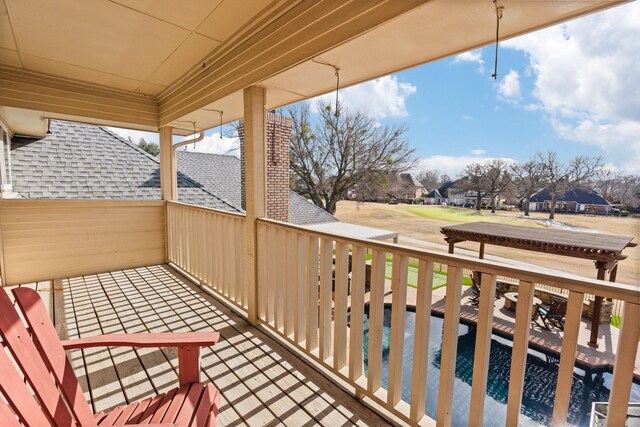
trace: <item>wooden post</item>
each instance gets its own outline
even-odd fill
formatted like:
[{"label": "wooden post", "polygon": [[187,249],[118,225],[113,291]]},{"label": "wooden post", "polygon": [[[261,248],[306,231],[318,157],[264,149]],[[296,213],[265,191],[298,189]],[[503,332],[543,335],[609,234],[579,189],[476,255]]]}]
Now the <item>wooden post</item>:
[{"label": "wooden post", "polygon": [[244,102],[245,149],[244,153],[245,157],[246,218],[247,260],[248,320],[253,325],[258,323],[257,310],[258,270],[257,237],[256,219],[266,216],[266,165],[265,161],[266,133],[266,115],[265,106],[266,92],[264,88],[256,86],[252,86],[245,89],[243,94]]},{"label": "wooden post", "polygon": [[455,253],[454,252],[454,247],[455,243],[453,241],[449,241],[448,249],[448,253],[451,254]]},{"label": "wooden post", "polygon": [[163,127],[159,129],[160,155],[160,170],[161,196],[163,200],[177,200],[177,178],[175,154],[172,145],[172,127]]},{"label": "wooden post", "polygon": [[[590,339],[587,344],[591,347],[598,348],[598,335],[600,320],[600,314],[603,297],[595,295],[594,302],[592,317]],[[598,270],[597,279],[600,280],[605,280],[606,267],[604,262],[600,261],[596,261],[595,263]]]},{"label": "wooden post", "polygon": [[480,243],[479,255],[479,259],[484,259],[485,245],[485,243],[483,242]]}]

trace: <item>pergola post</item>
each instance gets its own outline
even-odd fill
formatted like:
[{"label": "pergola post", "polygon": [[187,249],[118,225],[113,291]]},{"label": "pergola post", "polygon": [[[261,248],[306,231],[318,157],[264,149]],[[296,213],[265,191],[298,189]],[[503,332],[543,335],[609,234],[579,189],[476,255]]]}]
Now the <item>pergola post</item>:
[{"label": "pergola post", "polygon": [[172,146],[173,145],[172,138],[172,127],[160,127],[159,132],[160,158],[160,172],[161,198],[164,200],[177,200],[177,177],[175,153]]},{"label": "pergola post", "polygon": [[248,321],[254,325],[258,323],[257,309],[258,299],[258,286],[257,219],[266,215],[266,116],[265,104],[266,98],[266,89],[256,86],[252,86],[244,89],[243,97],[244,101],[244,123],[245,163],[246,225],[247,267],[248,310]]},{"label": "pergola post", "polygon": [[[588,346],[596,348],[598,347],[598,336],[600,320],[600,315],[603,297],[594,295],[594,302],[591,323],[590,339],[588,343],[587,342]],[[597,280],[604,280],[606,273],[606,263],[602,261],[596,261],[595,263],[597,270]]]}]

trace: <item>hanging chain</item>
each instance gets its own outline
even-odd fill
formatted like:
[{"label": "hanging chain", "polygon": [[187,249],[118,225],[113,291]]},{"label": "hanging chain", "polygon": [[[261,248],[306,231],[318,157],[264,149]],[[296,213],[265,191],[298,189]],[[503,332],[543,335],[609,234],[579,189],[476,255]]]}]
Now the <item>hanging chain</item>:
[{"label": "hanging chain", "polygon": [[495,53],[494,72],[492,75],[495,81],[497,79],[498,65],[498,57],[499,35],[500,21],[503,15],[504,6],[497,6],[497,0],[493,0],[494,5],[496,14],[496,32]]}]

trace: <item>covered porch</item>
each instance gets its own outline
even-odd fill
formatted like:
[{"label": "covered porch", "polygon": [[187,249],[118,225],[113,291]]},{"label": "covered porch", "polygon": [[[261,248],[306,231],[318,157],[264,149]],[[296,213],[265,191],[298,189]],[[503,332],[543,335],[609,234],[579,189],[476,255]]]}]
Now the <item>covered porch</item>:
[{"label": "covered porch", "polygon": [[[450,425],[455,410],[454,393],[464,269],[483,273],[468,424],[483,425],[493,313],[491,308],[498,275],[520,283],[509,378],[506,425],[516,425],[520,419],[534,285],[538,282],[568,291],[568,310],[553,411],[553,424],[566,424],[583,294],[588,293],[622,301],[625,307],[620,342],[637,344],[640,333],[640,292],[636,286],[511,266],[293,225],[267,218],[266,163],[266,111],[334,90],[339,69],[341,88],[494,42],[496,18],[505,10],[501,40],[620,4],[622,0],[527,2],[513,0],[464,2],[414,0],[233,2],[229,0],[204,2],[193,8],[176,7],[173,3],[92,0],[62,7],[47,1],[22,2],[6,0],[0,4],[0,25],[13,31],[0,32],[0,120],[5,154],[14,135],[45,136],[50,118],[159,132],[159,200],[0,200],[0,269],[3,287],[34,283],[43,296],[62,337],[90,336],[105,332],[217,330],[224,340],[204,352],[203,375],[223,393],[219,425],[378,425],[386,422],[357,401],[362,400],[399,425]],[[244,120],[246,215],[178,203],[174,136],[193,135],[196,141],[221,121]],[[95,411],[156,394],[176,381],[175,355],[166,350],[112,350],[69,353]],[[448,267],[436,411],[426,412],[432,291],[436,264]],[[615,356],[609,425],[620,425],[626,416],[637,345],[619,345]],[[416,328],[405,337],[408,274],[416,273]],[[391,284],[393,311],[388,342],[383,341],[385,285]],[[368,298],[369,338],[364,344],[365,292]],[[404,341],[415,343],[411,360],[403,360]],[[11,192],[10,176],[2,176],[2,189]],[[175,272],[169,263],[181,270],[196,286]],[[411,378],[403,378],[403,367],[411,367]],[[382,372],[383,349],[389,366]]]}]

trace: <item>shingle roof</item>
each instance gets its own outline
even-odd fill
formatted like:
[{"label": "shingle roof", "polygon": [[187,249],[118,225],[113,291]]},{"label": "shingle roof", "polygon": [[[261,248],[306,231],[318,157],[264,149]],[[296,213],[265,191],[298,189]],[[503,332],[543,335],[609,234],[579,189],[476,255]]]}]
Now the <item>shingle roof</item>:
[{"label": "shingle roof", "polygon": [[439,188],[430,192],[426,197],[427,198],[435,198],[440,197],[447,198],[449,197],[448,193],[450,188],[457,182],[455,181],[449,181],[440,186]]},{"label": "shingle roof", "polygon": [[[160,199],[159,160],[107,129],[94,125],[51,120],[51,134],[40,140],[14,136],[11,147],[12,173],[14,191],[24,198],[144,199]],[[242,213],[240,194],[240,161],[237,157],[202,153],[178,152],[178,194],[181,202]],[[333,216],[290,191],[289,202],[289,222],[301,225],[337,221]]]},{"label": "shingle roof", "polygon": [[[178,170],[191,177],[211,192],[220,196],[230,203],[240,209],[241,205],[241,166],[240,161],[236,156],[182,151],[178,151],[177,156]],[[333,216],[308,201],[293,191],[289,189],[289,222],[299,225],[306,225],[338,221]]]},{"label": "shingle roof", "polygon": [[[594,190],[585,188],[574,187],[561,196],[558,197],[557,201],[562,202],[577,202],[578,204],[589,205],[610,205],[610,203]],[[551,200],[551,194],[546,190],[542,190],[531,197],[530,202],[542,202]]]},{"label": "shingle roof", "polygon": [[[29,198],[141,199],[160,199],[159,161],[155,158],[107,129],[94,125],[51,120],[51,134],[40,140],[20,137],[13,138],[11,149],[13,187],[20,197]],[[200,185],[182,173],[178,175],[179,200],[188,203],[238,212],[236,208],[215,195],[210,193]]]},{"label": "shingle roof", "polygon": [[410,173],[400,173],[399,175],[399,179],[404,185],[409,186],[419,187],[423,187],[423,185]]}]

